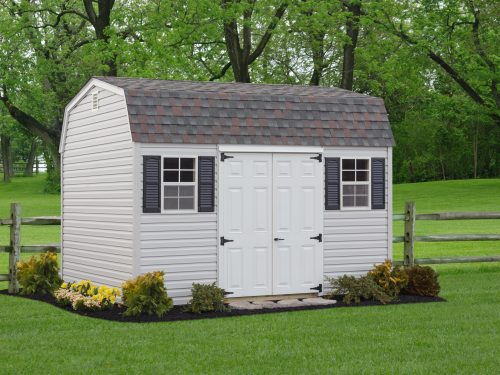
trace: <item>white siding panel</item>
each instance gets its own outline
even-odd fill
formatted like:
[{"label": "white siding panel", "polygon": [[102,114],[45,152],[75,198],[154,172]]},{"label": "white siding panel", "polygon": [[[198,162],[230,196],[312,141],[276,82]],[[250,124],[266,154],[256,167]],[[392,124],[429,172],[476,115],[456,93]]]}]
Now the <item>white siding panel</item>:
[{"label": "white siding panel", "polygon": [[[389,228],[389,207],[390,201],[388,185],[389,168],[390,163],[386,161],[386,200],[388,209],[382,210],[340,210],[324,212],[324,274],[328,277],[339,276],[344,274],[353,275],[359,275],[364,274],[372,268],[374,264],[383,262],[387,258],[391,256],[388,232]],[[326,148],[324,157],[381,157],[388,158],[388,148],[342,148]]]},{"label": "white siding panel", "polygon": [[[192,283],[211,283],[217,281],[217,222],[216,213],[201,213],[177,214],[172,213],[152,214],[144,214],[141,207],[137,207],[140,213],[139,226],[139,244],[140,250],[139,269],[140,273],[158,270],[165,272],[166,287],[175,304],[183,304],[189,301]],[[137,161],[136,169],[140,176],[140,192],[138,192],[138,201],[142,203],[142,155],[179,156],[216,156],[216,146],[196,145],[140,144],[140,156]]]},{"label": "white siding panel", "polygon": [[89,279],[98,284],[120,286],[122,282],[131,277],[133,272],[133,147],[124,96],[101,90],[99,94],[99,110],[91,111],[90,91],[69,113],[62,164],[63,173],[62,184],[62,213],[63,217],[62,230],[62,259],[63,279],[69,280]]}]

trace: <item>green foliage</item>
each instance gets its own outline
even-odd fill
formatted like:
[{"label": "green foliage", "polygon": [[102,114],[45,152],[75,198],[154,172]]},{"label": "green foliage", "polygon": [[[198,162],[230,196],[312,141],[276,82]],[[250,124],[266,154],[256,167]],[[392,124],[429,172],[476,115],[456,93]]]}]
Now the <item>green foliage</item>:
[{"label": "green foliage", "polygon": [[40,294],[52,294],[56,288],[58,288],[61,282],[58,271],[57,254],[53,252],[41,253],[38,260],[33,256],[27,261],[21,261],[17,263],[17,277],[21,288],[21,293],[29,295]]},{"label": "green foliage", "polygon": [[127,309],[124,314],[126,316],[137,316],[143,314],[162,316],[173,307],[172,299],[168,297],[164,284],[164,272],[155,271],[143,274],[125,282],[122,286],[123,296],[123,301]]},{"label": "green foliage", "polygon": [[205,284],[193,283],[191,290],[192,298],[189,303],[187,307],[188,310],[194,313],[208,312],[213,311],[226,311],[230,309],[224,304],[224,295],[225,291],[217,286],[216,287],[216,283],[209,284]]},{"label": "green foliage", "polygon": [[392,297],[396,297],[400,292],[408,283],[408,277],[404,268],[398,266],[394,267],[391,260],[387,259],[381,264],[375,265],[373,269],[368,272],[368,276],[372,278],[375,282],[377,284],[382,287],[386,294]]},{"label": "green foliage", "polygon": [[329,298],[332,298],[338,295],[343,295],[343,302],[350,305],[352,302],[359,304],[362,299],[367,300],[373,300],[378,301],[383,304],[390,302],[393,298],[369,276],[356,277],[354,276],[344,275],[337,278],[327,278],[328,283],[331,285],[332,289],[329,294]]},{"label": "green foliage", "polygon": [[428,266],[415,265],[416,266],[406,268],[406,270],[408,277],[408,282],[405,288],[404,287],[404,292],[411,295],[426,296],[438,296],[440,289],[440,285],[438,279],[438,275],[434,269]]}]

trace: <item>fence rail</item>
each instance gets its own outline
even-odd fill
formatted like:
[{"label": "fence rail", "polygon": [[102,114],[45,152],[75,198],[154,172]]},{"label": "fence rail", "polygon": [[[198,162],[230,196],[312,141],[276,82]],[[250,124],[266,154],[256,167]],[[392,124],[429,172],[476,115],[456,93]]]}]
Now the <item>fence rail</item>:
[{"label": "fence rail", "polygon": [[443,234],[419,236],[415,236],[415,224],[416,220],[481,220],[500,219],[500,212],[452,212],[442,213],[416,214],[416,207],[415,202],[406,202],[404,214],[393,215],[393,221],[404,221],[404,236],[397,236],[393,237],[393,243],[404,243],[404,252],[403,261],[394,261],[395,264],[411,266],[415,264],[437,264],[460,263],[485,262],[496,262],[500,261],[500,256],[478,256],[454,257],[415,258],[414,247],[414,242],[447,242],[470,241],[500,241],[500,234]]},{"label": "fence rail", "polygon": [[[416,207],[414,202],[405,202],[405,213],[393,215],[393,221],[404,221],[404,236],[397,236],[393,238],[393,243],[404,243],[404,260],[393,262],[400,265],[429,264],[463,263],[482,262],[500,262],[500,256],[441,257],[431,258],[414,258],[414,242],[484,241],[500,241],[500,234],[447,234],[420,236],[415,236],[415,220],[473,220],[500,219],[500,212],[457,212],[422,214],[416,214]],[[30,217],[25,218],[21,217],[21,206],[17,203],[12,203],[10,208],[11,212],[10,219],[0,219],[0,225],[10,226],[10,244],[6,246],[0,246],[0,252],[9,252],[9,274],[0,274],[0,281],[9,281],[9,292],[16,293],[20,290],[17,280],[17,272],[16,265],[20,258],[21,252],[38,253],[49,251],[61,252],[60,244],[21,245],[21,225],[60,225],[62,218],[54,216]]]}]

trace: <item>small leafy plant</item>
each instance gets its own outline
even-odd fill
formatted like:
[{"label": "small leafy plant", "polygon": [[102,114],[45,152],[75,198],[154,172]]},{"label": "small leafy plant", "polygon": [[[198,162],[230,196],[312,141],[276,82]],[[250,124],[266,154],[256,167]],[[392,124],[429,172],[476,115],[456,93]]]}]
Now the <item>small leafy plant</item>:
[{"label": "small leafy plant", "polygon": [[229,309],[224,303],[224,295],[225,291],[214,284],[216,283],[209,284],[205,284],[193,283],[191,290],[192,294],[192,298],[189,303],[187,309],[193,313],[197,313],[213,311],[228,311]]},{"label": "small leafy plant", "polygon": [[88,280],[82,280],[82,281],[71,283],[63,283],[60,287],[54,294],[56,300],[60,305],[67,306],[71,305],[74,310],[93,310],[93,311],[109,309],[116,303],[116,299],[120,296],[120,292],[118,288],[113,288],[103,285],[98,287]]},{"label": "small leafy plant", "polygon": [[368,272],[368,276],[372,278],[380,287],[382,287],[386,294],[392,297],[395,297],[400,294],[401,290],[405,287],[408,282],[408,276],[404,268],[398,267],[399,266],[394,267],[391,260],[387,259],[381,264],[375,265],[373,269]]},{"label": "small leafy plant", "polygon": [[404,290],[404,292],[411,295],[426,296],[430,296],[437,297],[440,291],[440,287],[438,279],[438,274],[431,267],[427,266],[422,266],[417,265],[407,268],[406,270],[408,277],[408,282]]},{"label": "small leafy plant", "polygon": [[41,253],[38,260],[33,256],[27,261],[20,261],[16,264],[17,270],[17,278],[21,287],[21,294],[31,295],[36,294],[52,294],[57,287],[61,284],[61,280],[59,276],[59,269],[57,261],[57,256],[55,252]]},{"label": "small leafy plant", "polygon": [[122,286],[123,296],[123,301],[127,309],[124,314],[126,316],[137,316],[143,314],[162,316],[173,307],[172,299],[168,297],[164,284],[164,272],[156,271],[143,274],[125,282]]},{"label": "small leafy plant", "polygon": [[343,302],[350,305],[352,302],[359,304],[362,299],[367,300],[373,300],[381,302],[383,304],[390,302],[393,298],[379,285],[369,276],[356,277],[354,276],[344,275],[337,278],[327,278],[332,288],[331,292],[329,293],[328,297],[332,298],[338,295],[343,295]]}]

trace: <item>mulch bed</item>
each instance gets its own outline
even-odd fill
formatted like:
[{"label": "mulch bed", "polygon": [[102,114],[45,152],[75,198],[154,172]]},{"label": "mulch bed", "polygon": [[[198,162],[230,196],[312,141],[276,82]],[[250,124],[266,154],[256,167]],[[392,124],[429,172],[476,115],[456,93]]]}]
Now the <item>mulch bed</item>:
[{"label": "mulch bed", "polygon": [[[0,294],[21,298],[25,298],[45,302],[72,313],[88,317],[113,321],[126,322],[139,322],[143,323],[188,320],[253,315],[285,312],[311,310],[329,309],[341,307],[383,306],[381,303],[371,300],[365,300],[358,304],[354,304],[348,305],[342,302],[342,296],[336,296],[337,303],[333,305],[327,305],[296,307],[287,307],[270,309],[250,310],[234,310],[223,312],[210,312],[198,314],[185,311],[185,306],[176,306],[162,317],[143,315],[136,317],[127,317],[122,315],[126,308],[116,305],[112,310],[98,311],[75,311],[69,306],[61,306],[57,304],[54,297],[49,295],[40,295],[28,296],[17,294],[11,294],[6,290],[0,290]],[[445,302],[446,300],[440,297],[428,297],[404,295],[400,295],[397,299],[387,304],[388,305],[436,302]]]}]

